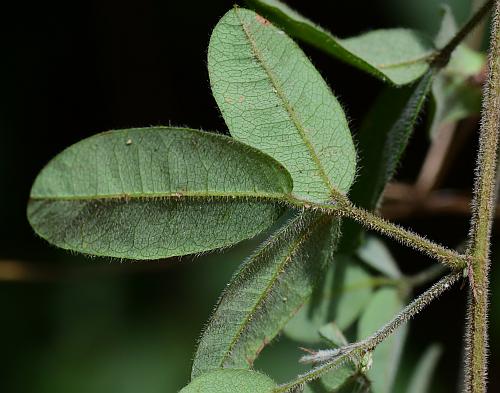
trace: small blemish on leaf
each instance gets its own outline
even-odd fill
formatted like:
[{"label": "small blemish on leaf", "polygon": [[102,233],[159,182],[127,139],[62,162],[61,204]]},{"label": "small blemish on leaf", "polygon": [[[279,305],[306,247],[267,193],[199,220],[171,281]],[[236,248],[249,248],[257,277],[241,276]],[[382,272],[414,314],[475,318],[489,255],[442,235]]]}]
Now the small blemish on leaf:
[{"label": "small blemish on leaf", "polygon": [[239,98],[239,102],[242,103],[245,99],[245,97],[244,96],[240,96]]},{"label": "small blemish on leaf", "polygon": [[257,14],[256,17],[256,19],[261,25],[266,26],[270,25],[270,22],[265,18]]},{"label": "small blemish on leaf", "polygon": [[127,139],[126,144],[127,146],[132,144],[132,139],[128,138],[130,139]]}]

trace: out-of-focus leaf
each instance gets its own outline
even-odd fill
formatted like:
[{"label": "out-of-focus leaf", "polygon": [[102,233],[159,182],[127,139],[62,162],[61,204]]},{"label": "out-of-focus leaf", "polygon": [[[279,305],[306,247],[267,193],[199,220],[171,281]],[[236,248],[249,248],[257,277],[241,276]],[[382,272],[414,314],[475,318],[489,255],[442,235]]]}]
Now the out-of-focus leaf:
[{"label": "out-of-focus leaf", "polygon": [[443,71],[444,75],[466,78],[473,76],[482,71],[486,64],[486,54],[471,49],[465,45],[459,45],[453,53],[449,63]]},{"label": "out-of-focus leaf", "polygon": [[202,375],[196,378],[187,386],[180,391],[180,393],[232,393],[236,392],[241,393],[272,393],[276,385],[270,378],[258,372],[249,370],[227,369],[220,369]]},{"label": "out-of-focus leaf", "polygon": [[336,347],[341,347],[348,344],[347,340],[340,329],[334,322],[330,322],[319,329],[319,333],[322,338],[327,341],[332,345]]},{"label": "out-of-focus leaf", "polygon": [[157,128],[121,130],[99,134],[79,142],[60,153],[38,175],[31,191],[28,213],[29,221],[38,234],[59,247],[90,254],[135,259],[155,259],[204,251],[226,246],[251,237],[270,226],[284,210],[276,203],[292,190],[292,182],[285,169],[271,158],[256,150],[224,136],[193,130],[161,127]]},{"label": "out-of-focus leaf", "polygon": [[[485,55],[469,48],[465,45],[459,45],[452,54],[449,64],[437,75],[432,87],[431,113],[429,130],[431,138],[435,137],[442,125],[460,120],[480,113],[482,92],[480,84],[472,82],[472,78],[476,75],[480,74],[485,64]],[[456,23],[449,7],[445,5],[445,11],[439,32],[435,39],[436,46],[443,47],[456,32]]]},{"label": "out-of-focus leaf", "polygon": [[408,385],[407,393],[428,393],[432,382],[432,377],[438,363],[439,357],[441,356],[442,350],[439,345],[431,345],[424,353],[419,360],[416,366]]},{"label": "out-of-focus leaf", "polygon": [[352,363],[348,362],[343,364],[339,367],[332,371],[324,375],[319,379],[308,384],[305,389],[304,393],[310,392],[311,393],[326,393],[335,392],[350,380],[356,372],[356,368]]},{"label": "out-of-focus leaf", "polygon": [[[372,391],[371,385],[369,380],[367,380],[365,376],[361,374],[349,379],[339,388],[334,393],[371,393]],[[332,393],[330,391],[324,393]]]},{"label": "out-of-focus leaf", "polygon": [[348,328],[358,317],[369,300],[372,292],[372,287],[370,281],[370,275],[353,261],[351,257],[341,255],[337,255],[325,276],[323,285],[318,285],[311,299],[303,306],[286,326],[284,331],[287,336],[297,341],[305,343],[316,343],[322,340],[318,330],[328,322],[333,321],[342,330]]},{"label": "out-of-focus leaf", "polygon": [[398,28],[372,31],[358,36],[345,39],[340,39],[318,26],[278,0],[246,0],[252,7],[282,28],[291,36],[299,39],[349,64],[395,85],[403,85],[411,82],[422,76],[429,69],[428,60],[434,50],[433,43],[428,37],[413,30]]},{"label": "out-of-focus leaf", "polygon": [[438,32],[434,40],[435,46],[439,49],[443,48],[455,35],[457,33],[458,29],[451,7],[447,4],[442,4],[441,7],[442,15],[441,24]]},{"label": "out-of-focus leaf", "polygon": [[310,296],[313,289],[332,257],[338,235],[339,224],[330,216],[318,215],[307,212],[294,217],[267,240],[247,259],[232,280],[222,297],[200,341],[193,365],[192,376],[195,377],[206,371],[218,368],[241,368],[250,367],[259,353],[279,332]]},{"label": "out-of-focus leaf", "polygon": [[371,267],[387,276],[398,280],[402,275],[395,261],[383,241],[374,236],[368,236],[365,243],[357,250],[357,254],[361,260]]},{"label": "out-of-focus leaf", "polygon": [[[372,382],[372,388],[374,393],[386,393],[391,391],[398,368],[407,331],[407,323],[401,327],[383,342],[377,346],[373,353],[373,364],[371,368],[368,372],[368,376]],[[360,319],[358,326],[358,336],[360,339],[368,337],[381,327],[403,308],[403,303],[397,290],[398,289],[385,287],[376,291]]]},{"label": "out-of-focus leaf", "polygon": [[[359,177],[352,190],[352,194],[361,206],[371,210],[376,207],[386,183],[393,177],[403,153],[407,146],[424,103],[432,84],[433,72],[429,70],[413,89],[401,110],[401,100],[394,100],[394,96],[397,92],[389,91],[382,95],[370,112],[364,126],[360,132],[359,150],[362,164]],[[386,105],[390,110],[390,114],[387,110],[376,111]],[[364,134],[374,132],[371,137]],[[403,91],[399,94],[404,95],[408,93]],[[386,128],[387,123],[390,127]]]},{"label": "out-of-focus leaf", "polygon": [[481,91],[480,87],[471,84],[465,81],[452,80],[443,76],[439,76],[436,80],[432,88],[434,111],[430,132],[433,139],[436,136],[439,129],[443,124],[455,122],[480,113],[481,105]]},{"label": "out-of-focus leaf", "polygon": [[285,34],[259,15],[250,10],[235,8],[227,13],[219,22],[212,33],[208,53],[208,68],[213,94],[232,135],[243,142],[265,152],[283,164],[291,174],[293,181],[293,193],[300,198],[317,201],[331,201],[333,193],[347,193],[354,178],[356,165],[356,154],[344,112],[324,80],[298,46]]}]

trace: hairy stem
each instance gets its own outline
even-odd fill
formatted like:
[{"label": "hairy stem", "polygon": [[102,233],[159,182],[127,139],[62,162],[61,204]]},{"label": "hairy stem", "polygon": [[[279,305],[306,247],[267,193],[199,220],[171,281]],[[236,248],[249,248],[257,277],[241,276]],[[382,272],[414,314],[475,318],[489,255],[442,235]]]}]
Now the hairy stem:
[{"label": "hairy stem", "polygon": [[495,186],[496,182],[497,156],[500,121],[500,0],[497,0],[493,22],[489,58],[489,73],[488,80],[484,88],[483,105],[480,132],[480,140],[474,192],[472,222],[469,236],[468,253],[470,257],[469,279],[470,287],[466,344],[465,391],[476,393],[486,392],[488,344],[488,309],[490,237],[496,197]]},{"label": "hairy stem", "polygon": [[334,214],[347,217],[352,219],[369,229],[374,230],[416,250],[420,251],[437,260],[453,270],[464,269],[467,265],[467,260],[466,256],[460,254],[455,251],[433,242],[420,235],[414,233],[375,214],[354,205],[345,197],[345,196],[339,195],[336,199],[335,203],[319,203],[298,199],[292,196],[288,197],[287,202],[297,208],[314,209],[320,210],[327,214]]},{"label": "hairy stem", "polygon": [[283,393],[292,391],[295,388],[318,378],[324,374],[337,368],[344,363],[348,361],[358,361],[365,354],[374,350],[377,345],[378,345],[396,331],[396,329],[413,317],[428,305],[441,294],[453,286],[462,276],[462,272],[455,272],[444,277],[415,299],[402,310],[389,322],[373,334],[362,341],[336,349],[319,351],[315,354],[306,356],[303,361],[321,362],[318,366],[306,373],[298,376],[296,380],[282,385],[275,389],[273,393]]},{"label": "hairy stem", "polygon": [[437,54],[432,61],[432,65],[438,68],[444,67],[449,61],[450,57],[452,53],[456,48],[465,38],[481,21],[488,12],[493,5],[496,0],[488,0],[476,11],[468,21],[447,44]]},{"label": "hairy stem", "polygon": [[455,251],[435,243],[396,224],[392,223],[377,215],[355,206],[351,204],[346,204],[342,210],[344,215],[354,220],[371,229],[379,232],[398,241],[399,242],[424,253],[431,257],[436,259],[453,270],[462,269],[466,266],[466,258]]}]

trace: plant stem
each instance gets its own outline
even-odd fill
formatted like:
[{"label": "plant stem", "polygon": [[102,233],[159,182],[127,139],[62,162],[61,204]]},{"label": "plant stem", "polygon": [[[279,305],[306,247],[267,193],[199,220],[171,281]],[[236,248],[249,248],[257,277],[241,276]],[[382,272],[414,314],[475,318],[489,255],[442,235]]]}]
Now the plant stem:
[{"label": "plant stem", "polygon": [[455,270],[464,268],[467,263],[465,257],[455,251],[435,243],[396,224],[392,223],[377,215],[348,203],[343,206],[342,213],[346,216],[360,223],[369,228],[377,231],[394,239],[403,244],[415,249],[423,252],[431,257],[436,259],[450,268]]},{"label": "plant stem", "polygon": [[367,228],[377,231],[407,246],[422,252],[444,264],[446,266],[454,270],[463,269],[467,266],[467,260],[466,256],[460,254],[455,251],[433,242],[377,215],[354,205],[344,196],[339,194],[336,198],[335,203],[305,201],[292,196],[287,197],[287,202],[295,208],[312,209],[319,210],[327,214],[333,214],[350,218],[361,224]]},{"label": "plant stem", "polygon": [[472,219],[467,253],[470,257],[469,281],[471,289],[469,295],[467,332],[466,339],[465,391],[476,393],[486,392],[488,345],[488,324],[489,260],[491,229],[496,197],[495,186],[496,182],[497,156],[500,121],[500,0],[496,0],[489,56],[489,77],[484,89],[482,116],[480,131],[480,142],[477,165],[474,193]]},{"label": "plant stem", "polygon": [[[348,361],[354,361],[362,357],[365,353],[373,351],[377,345],[378,345],[396,331],[396,329],[409,320],[428,305],[441,294],[453,286],[462,276],[462,272],[454,272],[444,277],[415,299],[402,310],[390,321],[372,335],[361,341],[338,349],[322,351],[318,352],[318,357],[324,361],[321,364],[310,371],[297,377],[294,381],[281,385],[272,392],[277,393],[283,393],[292,391],[295,388],[318,378]],[[310,355],[308,360],[313,360],[314,355]]]},{"label": "plant stem", "polygon": [[488,12],[493,5],[496,0],[487,0],[468,21],[447,44],[436,55],[433,59],[432,65],[438,68],[442,68],[447,65],[448,62],[452,53],[455,49],[464,39],[479,23]]},{"label": "plant stem", "polygon": [[434,284],[405,307],[390,321],[385,325],[369,337],[363,340],[363,348],[367,351],[371,351],[389,336],[399,327],[417,314],[444,292],[453,286],[459,279],[463,277],[462,272],[455,272],[447,275]]}]

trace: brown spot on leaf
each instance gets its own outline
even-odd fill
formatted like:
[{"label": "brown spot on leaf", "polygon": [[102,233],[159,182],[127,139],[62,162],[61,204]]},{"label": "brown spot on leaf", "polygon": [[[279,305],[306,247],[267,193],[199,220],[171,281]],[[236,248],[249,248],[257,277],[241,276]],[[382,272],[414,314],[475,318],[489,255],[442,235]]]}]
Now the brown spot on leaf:
[{"label": "brown spot on leaf", "polygon": [[267,26],[271,24],[267,19],[257,14],[256,17],[257,22],[264,26]]}]

